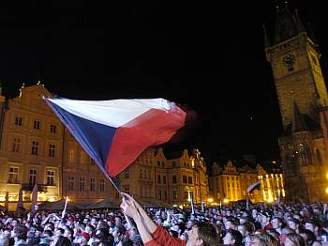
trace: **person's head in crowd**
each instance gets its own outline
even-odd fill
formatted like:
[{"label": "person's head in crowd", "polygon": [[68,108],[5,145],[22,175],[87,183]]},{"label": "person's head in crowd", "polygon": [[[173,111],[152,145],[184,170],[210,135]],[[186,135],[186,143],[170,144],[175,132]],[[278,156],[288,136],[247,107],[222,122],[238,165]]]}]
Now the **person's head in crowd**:
[{"label": "person's head in crowd", "polygon": [[247,235],[244,239],[244,245],[247,246],[254,246],[254,242],[253,244],[254,238],[256,236],[249,234],[251,235]]},{"label": "person's head in crowd", "polygon": [[258,215],[258,213],[257,209],[252,209],[252,215],[253,219],[257,219]]},{"label": "person's head in crowd", "polygon": [[237,228],[238,223],[237,223],[236,219],[232,217],[228,217],[224,222],[225,228],[227,230],[231,229],[236,230]]},{"label": "person's head in crowd", "polygon": [[121,218],[117,216],[116,218],[115,216],[115,226],[117,227],[121,227],[122,225],[122,219]]},{"label": "person's head in crowd", "polygon": [[[273,217],[273,220],[272,218],[271,222],[273,229],[278,230],[281,230],[283,226],[283,222],[281,218],[277,217]],[[277,232],[281,233],[279,231]]]},{"label": "person's head in crowd", "polygon": [[288,234],[285,243],[284,241],[284,246],[306,246],[307,244],[303,238],[299,235],[295,233],[292,233]]},{"label": "person's head in crowd", "polygon": [[306,241],[308,245],[312,245],[313,242],[316,241],[316,237],[314,233],[311,231],[307,229],[300,229],[299,231],[299,235],[303,237],[302,238]]},{"label": "person's head in crowd", "polygon": [[242,217],[239,217],[239,224],[244,224],[248,221],[248,217],[244,216],[240,216]]},{"label": "person's head in crowd", "polygon": [[[59,236],[56,242],[57,243],[53,245],[58,246],[70,246],[72,245],[70,241],[66,237],[60,236]],[[85,245],[87,244],[83,244],[81,245]]]},{"label": "person's head in crowd", "polygon": [[248,221],[242,225],[246,226],[245,227],[246,231],[246,235],[251,234],[256,230],[254,223],[253,223],[249,221]]},{"label": "person's head in crowd", "polygon": [[193,227],[192,226],[197,222],[193,220],[188,220],[186,224],[186,229],[189,230]]},{"label": "person's head in crowd", "polygon": [[226,245],[242,245],[243,236],[242,235],[239,231],[232,229],[228,229],[223,239],[223,243]]},{"label": "person's head in crowd", "polygon": [[271,216],[269,212],[264,212],[260,213],[260,223],[263,225],[261,226],[265,226],[269,224],[270,222]]},{"label": "person's head in crowd", "polygon": [[316,234],[317,236],[318,230],[319,228],[317,223],[313,220],[307,220],[306,222],[305,220],[304,228],[309,230]]},{"label": "person's head in crowd", "polygon": [[290,218],[287,222],[288,227],[296,231],[299,229],[300,224],[299,220],[295,219],[297,218],[291,217],[293,218]]},{"label": "person's head in crowd", "polygon": [[73,230],[69,227],[65,227],[64,231],[63,236],[67,238],[68,238],[71,242],[73,238]]},{"label": "person's head in crowd", "polygon": [[163,220],[162,217],[158,216],[157,216],[155,221],[157,225],[162,225],[163,224]]},{"label": "person's head in crowd", "polygon": [[180,235],[180,230],[179,225],[174,225],[170,227],[169,231],[170,235],[175,236],[173,237],[178,238]]},{"label": "person's head in crowd", "polygon": [[245,237],[247,232],[246,227],[244,224],[241,224],[237,226],[238,231],[242,234],[243,237]]},{"label": "person's head in crowd", "polygon": [[278,241],[271,235],[267,233],[260,233],[255,235],[252,242],[253,242],[252,246],[280,246],[279,241]]},{"label": "person's head in crowd", "polygon": [[218,243],[218,236],[215,229],[211,224],[204,222],[199,222],[194,225],[190,231],[188,231],[188,239],[186,243],[186,246],[216,246]]},{"label": "person's head in crowd", "polygon": [[27,228],[25,226],[17,224],[17,225],[12,232],[12,233],[11,237],[14,238],[19,241],[20,240],[26,240],[27,238]]}]

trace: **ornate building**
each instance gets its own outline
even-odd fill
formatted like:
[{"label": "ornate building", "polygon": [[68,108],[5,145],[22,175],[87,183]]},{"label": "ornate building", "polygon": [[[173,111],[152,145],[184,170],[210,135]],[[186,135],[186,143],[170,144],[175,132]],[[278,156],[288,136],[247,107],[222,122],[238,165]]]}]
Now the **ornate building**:
[{"label": "ornate building", "polygon": [[[212,175],[210,178],[210,189],[215,200],[219,202],[225,202],[244,200],[248,198],[253,202],[255,203],[262,202],[272,202],[285,197],[284,185],[282,171],[280,168],[276,168],[264,169],[259,163],[254,169],[246,165],[238,169],[230,160],[223,168],[216,163],[213,164],[212,171]],[[250,197],[248,197],[247,190],[248,186],[259,181],[261,183],[260,190],[256,190],[250,194]]]},{"label": "ornate building", "polygon": [[285,178],[287,198],[291,200],[296,199],[301,199],[314,201],[326,199],[325,191],[327,183],[326,177],[327,167],[327,147],[325,144],[322,126],[320,127],[319,112],[322,107],[327,105],[328,100],[327,91],[320,64],[320,59],[321,55],[314,37],[307,32],[297,12],[291,13],[286,3],[277,5],[275,31],[272,37],[269,38],[265,32],[265,50],[267,59],[271,65],[281,113],[284,134],[279,139],[279,143]]},{"label": "ornate building", "polygon": [[151,148],[141,154],[134,164],[124,171],[119,177],[120,183],[123,191],[129,192],[134,195],[137,199],[146,203],[159,204],[164,204],[189,205],[188,196],[192,196],[195,203],[198,204],[207,200],[208,196],[208,179],[206,165],[198,150],[196,148],[190,155],[187,150],[183,151],[182,155],[177,158],[171,159],[166,158],[161,148],[157,149]]},{"label": "ornate building", "polygon": [[[31,207],[31,194],[34,184],[38,185],[39,190],[38,197],[39,202],[46,201],[56,201],[67,195],[73,202],[84,203],[89,203],[110,197],[118,202],[118,195],[114,190],[111,184],[104,176],[96,165],[73,138],[42,99],[42,96],[52,96],[42,84],[38,84],[30,86],[22,86],[18,97],[7,100],[0,94],[0,127],[1,131],[0,166],[0,204],[8,206],[10,210],[15,209],[20,188],[23,192],[24,207]],[[173,204],[187,204],[188,192],[193,196],[196,203],[206,200],[208,195],[208,177],[206,171],[206,165],[198,150],[190,154],[186,150],[177,158],[168,160],[164,155],[162,149],[149,149],[138,158],[133,165],[121,174],[118,179],[122,190],[129,192],[144,203],[156,201],[158,205]]]}]

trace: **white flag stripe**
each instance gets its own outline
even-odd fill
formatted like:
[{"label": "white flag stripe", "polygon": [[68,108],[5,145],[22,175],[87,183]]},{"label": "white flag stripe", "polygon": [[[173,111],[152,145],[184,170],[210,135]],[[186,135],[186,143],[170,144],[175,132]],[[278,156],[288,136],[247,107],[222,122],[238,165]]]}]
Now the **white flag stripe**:
[{"label": "white flag stripe", "polygon": [[88,120],[112,127],[118,128],[124,125],[139,116],[151,109],[157,109],[167,111],[171,109],[172,103],[166,100],[161,98],[155,99],[129,99],[107,100],[98,101],[78,100],[73,100],[62,98],[58,99],[46,99],[72,114]]},{"label": "white flag stripe", "polygon": [[255,187],[258,185],[260,185],[260,181],[257,182],[252,184],[248,186],[247,191],[248,192],[252,191],[254,188]]}]

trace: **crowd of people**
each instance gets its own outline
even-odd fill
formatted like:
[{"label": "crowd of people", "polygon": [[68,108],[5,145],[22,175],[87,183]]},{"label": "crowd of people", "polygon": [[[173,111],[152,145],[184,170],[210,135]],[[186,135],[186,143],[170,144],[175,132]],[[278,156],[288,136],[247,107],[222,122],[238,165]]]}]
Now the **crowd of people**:
[{"label": "crowd of people", "polygon": [[208,208],[202,210],[196,207],[192,214],[191,209],[167,208],[144,208],[128,194],[123,194],[122,202],[119,210],[86,210],[61,212],[38,211],[20,216],[4,212],[0,213],[0,246],[15,245],[107,245],[144,245],[148,246],[159,245],[245,245],[249,246],[280,245],[291,246],[314,245],[328,245],[328,212],[327,205],[319,203],[311,204],[296,203],[290,204],[262,204],[245,206],[239,205]]}]

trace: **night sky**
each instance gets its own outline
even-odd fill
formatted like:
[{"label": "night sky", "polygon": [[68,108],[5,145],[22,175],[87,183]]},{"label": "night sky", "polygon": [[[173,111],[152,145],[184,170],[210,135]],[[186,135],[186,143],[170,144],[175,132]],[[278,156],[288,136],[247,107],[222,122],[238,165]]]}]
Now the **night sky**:
[{"label": "night sky", "polygon": [[[282,131],[280,115],[273,82],[270,65],[265,61],[262,24],[266,25],[269,33],[272,33],[275,9],[273,1],[213,1],[209,3],[202,1],[146,1],[105,1],[109,6],[92,1],[73,0],[65,1],[32,1],[16,3],[2,3],[0,9],[0,79],[3,83],[3,93],[9,97],[17,96],[20,85],[24,82],[29,85],[41,80],[49,91],[63,97],[82,99],[149,98],[161,97],[174,101],[195,112],[193,124],[189,125],[176,141],[165,146],[165,150],[169,152],[183,148],[198,147],[208,162],[216,160],[240,159],[243,154],[254,154],[259,161],[280,158],[276,140]],[[319,44],[322,55],[322,66],[325,74],[328,67],[328,36],[326,35],[328,19],[323,1],[296,1],[289,1],[290,9],[298,8],[304,23],[310,22]]]}]

